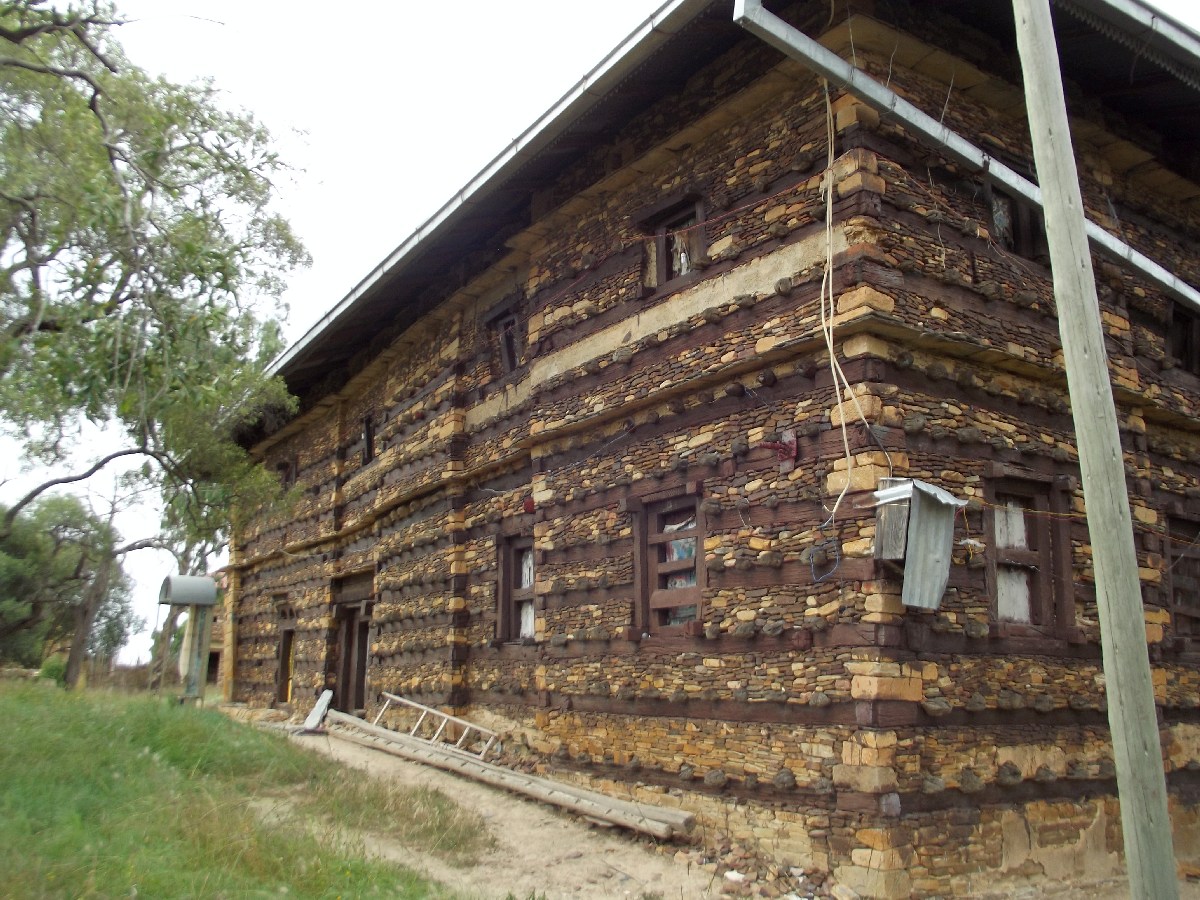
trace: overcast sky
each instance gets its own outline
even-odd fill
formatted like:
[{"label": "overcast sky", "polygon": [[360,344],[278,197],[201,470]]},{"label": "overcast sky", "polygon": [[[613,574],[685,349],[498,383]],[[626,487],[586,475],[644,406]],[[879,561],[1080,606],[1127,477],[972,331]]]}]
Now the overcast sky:
[{"label": "overcast sky", "polygon": [[[119,11],[130,20],[118,33],[133,63],[181,82],[211,77],[229,105],[249,110],[276,135],[281,155],[296,169],[290,183],[281,184],[281,208],[313,256],[312,268],[294,275],[284,299],[292,309],[286,335],[294,341],[474,175],[661,4],[658,0],[611,0],[586,4],[563,0],[461,0],[455,3],[422,3],[370,0],[338,3],[272,0],[117,0]],[[125,566],[138,581],[138,611],[154,625],[158,585],[173,570],[170,557],[139,554]],[[1165,0],[1157,5],[1194,28],[1200,28],[1200,4],[1193,0]],[[149,639],[145,634],[123,654],[129,660],[148,657]],[[139,527],[152,529],[153,521],[123,526],[127,538],[142,537]]]}]

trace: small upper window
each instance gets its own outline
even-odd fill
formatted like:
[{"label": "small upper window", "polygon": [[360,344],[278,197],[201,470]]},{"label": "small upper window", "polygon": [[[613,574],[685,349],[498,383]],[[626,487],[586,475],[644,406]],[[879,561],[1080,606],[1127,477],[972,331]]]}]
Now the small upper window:
[{"label": "small upper window", "polygon": [[1049,250],[1042,213],[1031,204],[993,188],[990,192],[990,209],[992,225],[992,236],[997,243],[1020,256],[1045,264],[1049,263]]},{"label": "small upper window", "polygon": [[522,350],[522,343],[520,329],[520,323],[516,314],[508,313],[494,320],[492,324],[493,332],[498,343],[501,371],[506,374],[515,370],[520,363]]},{"label": "small upper window", "polygon": [[1200,522],[1176,517],[1168,519],[1169,545],[1169,581],[1174,631],[1178,637],[1193,640],[1200,639]]},{"label": "small upper window", "polygon": [[706,248],[704,229],[703,204],[692,194],[685,199],[672,203],[664,208],[657,208],[641,218],[641,227],[650,236],[645,243],[645,264],[644,281],[648,287],[657,287],[694,271]]},{"label": "small upper window", "polygon": [[275,471],[282,487],[286,490],[294,486],[296,479],[296,462],[289,460],[281,460],[275,464]]},{"label": "small upper window", "polygon": [[365,465],[373,460],[376,454],[375,440],[376,436],[376,425],[373,416],[369,415],[363,417],[361,438],[362,444],[362,464]]},{"label": "small upper window", "polygon": [[1172,315],[1172,324],[1167,337],[1167,353],[1176,360],[1181,367],[1200,376],[1200,316],[1175,304]]},{"label": "small upper window", "polygon": [[535,559],[532,541],[526,538],[506,541],[501,544],[498,602],[498,619],[497,636],[499,640],[507,642],[535,640],[536,634],[536,624],[534,597]]},{"label": "small upper window", "polygon": [[1046,482],[1009,477],[988,483],[990,514],[988,526],[991,547],[987,558],[993,622],[1029,626],[1041,633],[1060,633],[1073,626],[1070,610],[1072,599],[1068,585],[1061,583],[1069,573],[1057,571],[1068,564],[1062,556],[1069,552],[1070,540],[1067,520],[1059,514],[1065,500],[1060,489]]},{"label": "small upper window", "polygon": [[683,496],[648,505],[644,508],[645,537],[647,546],[645,579],[648,620],[652,630],[683,625],[701,619],[700,567],[703,561],[699,546],[701,539],[696,496]]}]

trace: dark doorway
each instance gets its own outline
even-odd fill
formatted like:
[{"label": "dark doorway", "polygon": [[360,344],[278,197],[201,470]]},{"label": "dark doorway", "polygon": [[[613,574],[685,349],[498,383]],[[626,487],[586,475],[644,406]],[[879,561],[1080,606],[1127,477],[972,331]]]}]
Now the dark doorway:
[{"label": "dark doorway", "polygon": [[294,664],[294,646],[295,628],[286,628],[280,631],[278,680],[276,694],[276,701],[280,704],[289,704],[292,700]]},{"label": "dark doorway", "polygon": [[336,607],[335,617],[337,628],[337,667],[333,706],[340,711],[354,714],[365,709],[365,677],[369,648],[370,608],[364,609],[357,605]]},{"label": "dark doorway", "polygon": [[374,572],[362,572],[334,581],[332,587],[334,622],[334,640],[329,659],[331,673],[334,677],[332,707],[340,711],[353,714],[366,710],[366,676],[369,648],[369,633],[374,594]]},{"label": "dark doorway", "polygon": [[277,705],[291,704],[294,695],[295,639],[297,616],[296,611],[285,595],[278,595],[274,600],[279,632],[275,701]]}]

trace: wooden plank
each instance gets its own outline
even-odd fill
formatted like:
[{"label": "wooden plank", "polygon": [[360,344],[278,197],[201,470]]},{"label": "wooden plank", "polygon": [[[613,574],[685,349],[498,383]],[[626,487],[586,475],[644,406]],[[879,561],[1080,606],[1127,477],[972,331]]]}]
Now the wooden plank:
[{"label": "wooden plank", "polygon": [[1111,732],[1121,805],[1121,821],[1131,894],[1148,898],[1177,898],[1178,890],[1154,695],[1146,644],[1138,569],[1117,418],[1110,381],[1079,179],[1073,152],[1049,0],[1013,0],[1017,40],[1024,76],[1031,134],[1046,223],[1059,325],[1079,452],[1094,569]]},{"label": "wooden plank", "polygon": [[331,710],[330,720],[364,732],[366,737],[344,734],[349,739],[448,770],[461,772],[476,780],[523,794],[586,815],[592,816],[667,840],[677,832],[686,833],[694,824],[694,816],[684,812],[630,803],[580,788],[522,774],[483,762],[473,756],[448,746],[436,748],[422,742],[418,744],[408,736],[371,725],[363,720]]},{"label": "wooden plank", "polygon": [[317,730],[320,726],[328,711],[333,695],[332,689],[327,689],[322,692],[312,710],[306,719],[303,726],[304,731],[309,732]]}]

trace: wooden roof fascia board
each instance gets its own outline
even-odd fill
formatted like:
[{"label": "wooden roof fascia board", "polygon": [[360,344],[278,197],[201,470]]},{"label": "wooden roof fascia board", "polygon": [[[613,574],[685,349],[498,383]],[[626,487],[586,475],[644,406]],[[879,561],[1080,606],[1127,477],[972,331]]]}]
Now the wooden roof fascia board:
[{"label": "wooden roof fascia board", "polygon": [[713,0],[669,0],[639,26],[544,114],[516,138],[364,278],[335,306],[271,364],[270,374],[280,374],[312,345],[338,320],[389,276],[402,267],[421,245],[456,219],[461,211],[492,184],[496,184],[566,132],[570,125],[607,95],[662,45],[711,4]]}]

